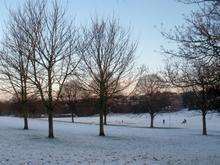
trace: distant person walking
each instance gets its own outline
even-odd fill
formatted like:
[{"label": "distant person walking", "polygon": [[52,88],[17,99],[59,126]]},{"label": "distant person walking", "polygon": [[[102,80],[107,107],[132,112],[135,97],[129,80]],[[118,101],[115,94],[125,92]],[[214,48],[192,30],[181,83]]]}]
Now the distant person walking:
[{"label": "distant person walking", "polygon": [[165,119],[163,119],[163,125],[165,125]]},{"label": "distant person walking", "polygon": [[187,120],[185,119],[180,123],[186,125],[187,124]]}]

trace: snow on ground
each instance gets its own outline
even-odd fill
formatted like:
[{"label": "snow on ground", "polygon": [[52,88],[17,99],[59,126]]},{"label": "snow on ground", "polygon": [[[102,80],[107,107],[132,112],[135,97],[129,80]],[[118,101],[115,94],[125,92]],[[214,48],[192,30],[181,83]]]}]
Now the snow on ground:
[{"label": "snow on ground", "polygon": [[[92,124],[84,124],[55,121],[54,128],[56,138],[52,140],[47,138],[47,121],[38,119],[29,119],[30,129],[26,131],[22,130],[23,120],[19,118],[7,117],[0,117],[0,164],[22,164],[33,165],[50,164],[57,165],[55,164],[65,165],[80,164],[91,165],[95,164],[106,165],[111,164],[115,165],[136,164],[140,165],[149,164],[161,165],[168,164],[166,165],[181,164],[186,165],[190,164],[197,165],[220,165],[220,131],[219,127],[220,116],[216,115],[209,115],[207,121],[209,125],[208,130],[210,135],[206,136],[201,136],[201,129],[195,122],[200,121],[200,116],[195,112],[185,112],[185,111],[170,115],[162,114],[155,119],[155,126],[162,126],[161,121],[164,117],[169,127],[168,119],[170,119],[170,125],[174,127],[185,118],[187,119],[188,125],[182,128],[162,128],[158,129],[125,127],[119,126],[109,126],[105,127],[107,137],[98,137],[98,125]],[[109,119],[113,124],[124,120],[123,124],[127,123],[131,125],[140,126],[145,126],[141,124],[146,124],[146,116],[139,117],[132,115],[110,115]],[[76,121],[97,122],[98,117],[89,117],[85,118],[77,118]],[[190,118],[191,113],[196,114]],[[71,119],[62,119],[66,121]]]}]

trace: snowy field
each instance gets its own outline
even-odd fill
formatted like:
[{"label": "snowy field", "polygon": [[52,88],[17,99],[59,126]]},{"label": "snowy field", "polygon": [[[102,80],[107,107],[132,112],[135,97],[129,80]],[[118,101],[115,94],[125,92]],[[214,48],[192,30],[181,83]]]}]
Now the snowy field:
[{"label": "snowy field", "polygon": [[[178,164],[189,165],[220,165],[220,116],[217,114],[210,114],[207,116],[208,132],[208,136],[201,136],[200,115],[195,111],[190,112],[182,111],[175,113],[158,115],[155,119],[155,124],[158,128],[152,129],[148,128],[144,128],[149,122],[149,117],[133,115],[117,115],[113,114],[108,118],[108,122],[113,125],[105,127],[107,137],[98,137],[98,117],[84,117],[74,119],[78,122],[91,124],[70,123],[71,119],[63,118],[55,119],[54,128],[56,138],[52,140],[46,138],[47,134],[47,121],[42,119],[29,119],[30,130],[25,131],[21,129],[23,125],[23,120],[18,118],[8,117],[0,117],[0,165],[12,165],[16,164],[35,165],[47,164],[54,165],[58,164],[63,165],[74,165],[80,164],[91,165],[95,164],[132,165],[167,165],[174,165]],[[187,125],[180,124],[183,119],[187,119]],[[165,125],[161,124],[164,118],[166,122]],[[114,126],[116,125],[129,125],[127,126]]]}]

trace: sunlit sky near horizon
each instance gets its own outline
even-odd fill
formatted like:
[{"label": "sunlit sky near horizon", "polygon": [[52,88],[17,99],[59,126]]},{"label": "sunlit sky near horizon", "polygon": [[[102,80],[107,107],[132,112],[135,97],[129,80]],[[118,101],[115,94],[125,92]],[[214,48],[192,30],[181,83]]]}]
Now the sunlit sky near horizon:
[{"label": "sunlit sky near horizon", "polygon": [[[59,0],[63,3],[68,3],[68,9],[70,17],[75,17],[76,24],[81,25],[88,24],[92,16],[96,16],[103,17],[110,16],[114,15],[114,17],[119,18],[122,26],[132,28],[132,37],[138,40],[139,44],[137,52],[137,65],[145,64],[152,70],[161,70],[163,67],[163,62],[164,56],[160,52],[160,46],[165,45],[167,41],[163,39],[160,33],[161,23],[167,30],[177,25],[183,24],[183,15],[187,15],[193,8],[193,6],[187,5],[180,3],[175,0]],[[26,0],[0,0],[0,39],[3,35],[2,28],[4,28],[4,22],[7,20],[8,10],[7,8],[15,8],[23,3]]]}]

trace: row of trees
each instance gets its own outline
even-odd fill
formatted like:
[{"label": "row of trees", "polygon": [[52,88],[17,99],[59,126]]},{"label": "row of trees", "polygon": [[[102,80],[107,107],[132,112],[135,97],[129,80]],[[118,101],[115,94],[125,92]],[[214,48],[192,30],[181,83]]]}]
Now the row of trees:
[{"label": "row of trees", "polygon": [[[108,96],[108,98],[104,114],[104,125],[107,125],[107,115],[109,111],[113,112],[117,111],[118,107],[123,108],[117,112],[124,113],[134,113],[136,114],[141,113],[141,114],[145,113],[149,113],[151,118],[151,122],[150,127],[153,128],[154,126],[154,119],[157,114],[163,112],[167,112],[176,111],[181,105],[181,100],[179,95],[173,92],[169,92],[169,85],[162,76],[161,74],[157,73],[150,73],[146,68],[142,66],[141,73],[137,78],[137,82],[134,87],[131,93],[127,96],[122,93],[117,93],[117,95]],[[92,97],[88,91],[86,91],[80,87],[80,83],[77,81],[71,81],[64,85],[64,89],[62,95],[62,100],[66,102],[72,115],[72,122],[74,122],[73,116],[77,113],[77,102],[81,102],[87,97]]]},{"label": "row of trees", "polygon": [[[132,42],[129,31],[124,30],[120,25],[118,20],[113,18],[101,19],[96,18],[92,19],[90,27],[82,27],[80,31],[74,25],[74,23],[61,6],[56,0],[51,3],[45,0],[27,0],[22,7],[16,10],[10,10],[9,20],[6,26],[4,39],[1,46],[0,59],[1,57],[1,86],[2,90],[15,94],[22,106],[22,110],[24,119],[24,129],[28,129],[28,115],[27,102],[29,98],[33,97],[40,98],[48,115],[48,138],[54,138],[53,127],[53,112],[57,101],[63,99],[63,90],[68,90],[68,88],[82,88],[99,98],[100,122],[100,136],[104,136],[103,116],[106,111],[107,100],[114,94],[119,92],[126,88],[130,83],[131,74],[137,43]],[[66,84],[76,78],[81,82],[80,87],[76,86],[72,82],[70,87]]]},{"label": "row of trees", "polygon": [[[220,40],[219,29],[219,4],[215,0],[207,2],[196,1],[183,1],[189,3],[197,3],[199,6],[199,11],[192,13],[189,18],[185,19],[186,23],[182,26],[176,26],[174,30],[168,33],[162,32],[164,37],[177,43],[176,50],[163,49],[163,53],[173,57],[168,62],[165,73],[150,73],[145,69],[141,68],[140,75],[134,72],[134,68],[135,52],[137,48],[137,42],[131,40],[130,31],[123,28],[117,19],[113,18],[102,19],[92,18],[90,26],[77,28],[62,6],[55,0],[52,3],[45,0],[26,0],[23,6],[16,10],[9,10],[9,20],[6,25],[4,38],[1,45],[0,56],[0,71],[1,89],[14,95],[19,102],[24,119],[24,129],[28,129],[28,111],[27,106],[28,100],[35,98],[40,99],[48,116],[48,138],[54,138],[53,129],[53,122],[54,110],[59,101],[65,101],[70,108],[74,110],[76,101],[81,97],[94,97],[98,99],[98,107],[100,116],[99,135],[105,137],[104,127],[108,112],[108,102],[115,95],[120,94],[131,85],[137,77],[137,82],[131,94],[135,96],[140,96],[141,104],[151,117],[151,127],[153,127],[153,121],[156,114],[161,111],[169,110],[171,104],[166,92],[170,89],[188,91],[193,92],[196,102],[202,113],[203,129],[203,134],[207,135],[205,118],[208,110],[211,110],[211,104],[220,98],[215,89],[219,89],[220,69],[219,46]],[[205,7],[200,6],[201,3],[206,3]]]}]

